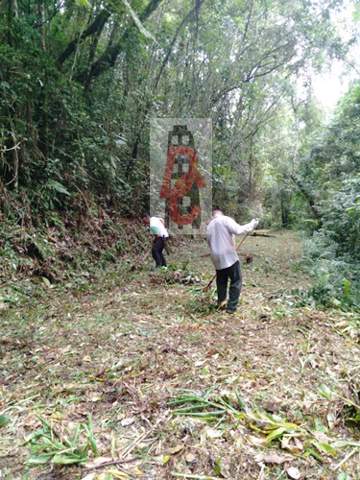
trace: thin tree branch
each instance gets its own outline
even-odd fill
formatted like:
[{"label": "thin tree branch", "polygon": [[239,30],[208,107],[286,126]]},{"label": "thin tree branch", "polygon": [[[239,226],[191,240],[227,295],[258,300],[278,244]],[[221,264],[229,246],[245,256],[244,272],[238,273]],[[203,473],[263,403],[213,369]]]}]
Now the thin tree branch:
[{"label": "thin tree branch", "polygon": [[111,11],[105,10],[101,10],[94,20],[84,32],[80,34],[68,44],[64,51],[60,54],[57,60],[58,65],[62,65],[68,57],[70,57],[75,51],[78,45],[82,42],[88,37],[101,32],[105,25],[105,24],[111,15]]},{"label": "thin tree branch", "polygon": [[169,46],[166,54],[164,58],[154,82],[154,89],[156,89],[162,75],[164,69],[169,59],[179,34],[184,27],[193,16],[197,15],[203,1],[204,0],[197,0],[194,8],[190,10],[179,25]]},{"label": "thin tree branch", "polygon": [[[80,72],[76,79],[83,83],[87,80],[89,81],[100,76],[105,71],[114,66],[118,57],[122,50],[124,42],[129,35],[134,25],[134,21],[125,31],[119,40],[119,41],[112,45],[108,45],[104,53],[92,65],[88,76],[86,71]],[[149,17],[156,9],[163,0],[150,0],[147,6],[139,16],[139,20],[142,22],[146,21]]]}]

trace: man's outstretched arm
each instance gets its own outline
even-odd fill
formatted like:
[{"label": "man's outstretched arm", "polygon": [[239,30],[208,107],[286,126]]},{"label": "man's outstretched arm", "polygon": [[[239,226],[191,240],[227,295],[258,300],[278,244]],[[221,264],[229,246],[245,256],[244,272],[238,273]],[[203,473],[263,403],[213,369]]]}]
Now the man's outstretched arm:
[{"label": "man's outstretched arm", "polygon": [[254,230],[257,226],[259,222],[259,220],[258,219],[254,219],[250,222],[249,223],[244,225],[240,225],[232,219],[229,219],[228,223],[227,221],[227,226],[231,234],[240,235],[249,233]]}]

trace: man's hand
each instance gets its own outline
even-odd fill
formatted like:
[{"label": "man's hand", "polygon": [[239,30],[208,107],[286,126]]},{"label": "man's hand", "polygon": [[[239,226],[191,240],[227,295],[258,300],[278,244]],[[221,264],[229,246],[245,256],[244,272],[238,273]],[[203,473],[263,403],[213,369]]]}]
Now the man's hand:
[{"label": "man's hand", "polygon": [[253,219],[252,220],[251,222],[253,225],[254,230],[258,225],[259,223],[259,219],[257,218]]}]

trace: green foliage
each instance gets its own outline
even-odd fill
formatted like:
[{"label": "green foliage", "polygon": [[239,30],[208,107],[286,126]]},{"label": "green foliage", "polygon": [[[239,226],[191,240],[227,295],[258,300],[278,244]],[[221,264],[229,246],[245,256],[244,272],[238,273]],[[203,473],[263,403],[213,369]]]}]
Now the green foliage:
[{"label": "green foliage", "polygon": [[315,279],[314,285],[309,293],[316,303],[325,306],[336,306],[346,309],[360,309],[360,177],[359,173],[360,167],[360,86],[353,87],[340,103],[334,119],[319,141],[313,145],[311,153],[302,166],[302,174],[309,188],[316,191],[319,212],[321,223],[306,246],[306,252],[310,267]]},{"label": "green foliage", "polygon": [[[320,8],[316,2],[295,1],[288,4],[278,0],[267,5],[257,0],[251,6],[232,0],[196,3],[174,0],[158,9],[162,0],[114,1],[79,0],[60,5],[54,0],[17,2],[1,5],[7,14],[0,16],[0,116],[1,120],[0,143],[1,210],[7,215],[16,215],[14,205],[30,206],[31,215],[42,221],[54,211],[72,211],[80,192],[89,192],[104,206],[115,206],[125,215],[138,214],[148,203],[149,116],[213,117],[214,121],[214,145],[215,159],[214,191],[216,200],[228,204],[232,212],[248,213],[245,203],[258,197],[261,177],[260,150],[257,140],[284,96],[290,93],[290,77],[295,78],[305,62],[318,61],[319,51],[339,49],[339,41],[330,25],[328,14],[334,3],[326,0]],[[301,43],[301,51],[295,47]]]},{"label": "green foliage", "polygon": [[[109,95],[100,95],[99,100],[84,91],[83,86],[74,79],[75,71],[84,67],[85,51],[78,51],[72,63],[61,68],[56,56],[69,45],[78,31],[86,27],[84,5],[75,8],[72,3],[60,11],[55,1],[47,0],[42,3],[44,10],[46,28],[42,28],[37,17],[40,6],[31,2],[27,8],[19,6],[18,14],[9,21],[9,16],[0,15],[0,61],[2,68],[0,79],[0,116],[2,120],[0,132],[0,175],[4,194],[1,207],[6,213],[12,214],[10,199],[15,203],[31,205],[31,214],[47,218],[52,210],[72,210],[72,201],[80,190],[90,190],[102,201],[122,202],[131,195],[133,187],[125,177],[124,170],[129,161],[129,150],[117,144],[116,139],[123,127],[123,92],[115,86],[109,103]],[[136,209],[132,205],[126,204],[125,213]]]},{"label": "green foliage", "polygon": [[10,424],[10,418],[8,416],[4,415],[0,415],[0,428],[6,426],[9,422]]},{"label": "green foliage", "polygon": [[330,240],[336,244],[336,256],[343,257],[349,255],[354,263],[360,261],[360,244],[359,240],[360,236],[360,175],[356,174],[351,178],[344,178],[337,190],[331,190],[327,192],[327,199],[323,201],[322,214],[322,226],[321,230]]},{"label": "green foliage", "polygon": [[40,417],[41,427],[27,438],[27,443],[30,450],[30,456],[26,463],[30,466],[36,466],[51,463],[57,465],[84,464],[88,459],[90,451],[97,456],[97,447],[94,435],[91,417],[89,417],[88,422],[77,425],[74,431],[60,434],[51,423]]},{"label": "green foliage", "polygon": [[315,235],[307,244],[308,268],[313,277],[314,284],[307,293],[307,299],[313,301],[317,306],[328,307],[339,307],[345,310],[352,309],[359,309],[360,304],[359,289],[359,282],[360,266],[347,257],[340,259],[336,257],[335,252],[337,248],[336,244],[329,242],[326,236]]}]

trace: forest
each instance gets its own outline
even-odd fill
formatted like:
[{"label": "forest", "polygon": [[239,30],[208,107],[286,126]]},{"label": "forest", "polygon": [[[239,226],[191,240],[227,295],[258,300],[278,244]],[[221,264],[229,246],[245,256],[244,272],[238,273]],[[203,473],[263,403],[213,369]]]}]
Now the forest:
[{"label": "forest", "polygon": [[[360,4],[354,0],[0,0],[0,379],[0,478],[11,479],[156,480],[178,478],[198,480],[221,479],[360,479],[360,64],[359,60]],[[211,119],[212,201],[242,225],[259,217],[259,232],[246,238],[239,249],[244,281],[238,313],[230,318],[215,308],[216,288],[204,289],[214,273],[205,238],[171,238],[167,269],[152,269],[150,233],[142,221],[150,206],[151,121],[156,118]],[[315,84],[333,65],[341,65],[345,90],[331,94],[334,107],[327,108],[317,98]]]}]

